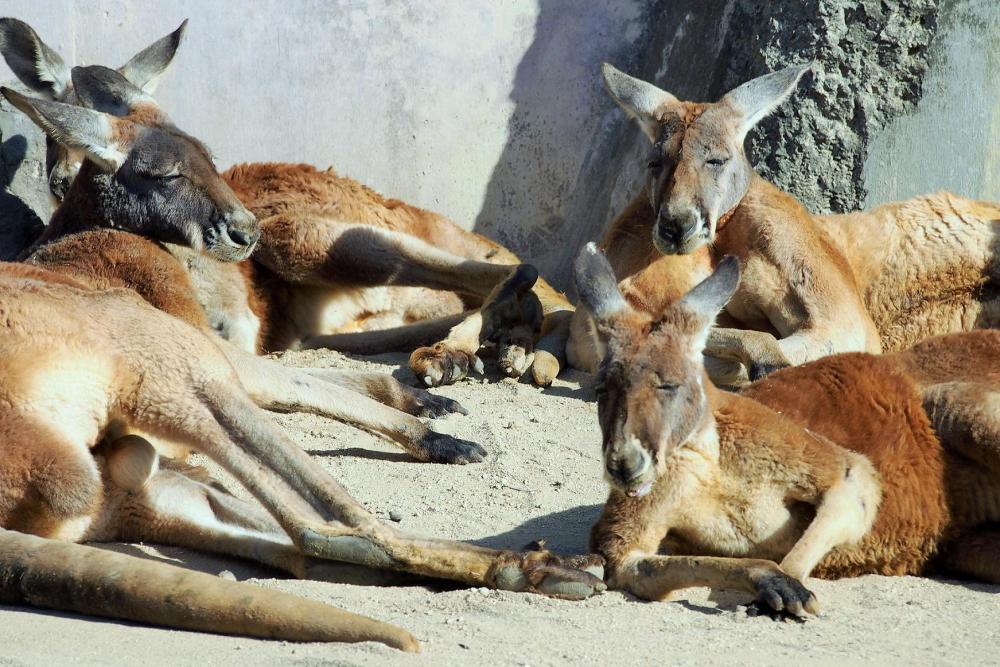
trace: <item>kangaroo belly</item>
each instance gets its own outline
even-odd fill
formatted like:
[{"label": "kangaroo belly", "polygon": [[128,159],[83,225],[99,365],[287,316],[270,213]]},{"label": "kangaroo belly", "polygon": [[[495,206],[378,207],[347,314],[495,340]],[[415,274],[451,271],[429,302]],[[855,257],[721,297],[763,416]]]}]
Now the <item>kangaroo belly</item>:
[{"label": "kangaroo belly", "polygon": [[1000,266],[996,263],[1000,250],[1000,205],[974,201],[943,192],[914,199],[882,210],[876,209],[873,215],[885,215],[891,210],[891,221],[897,230],[893,244],[884,259],[880,273],[865,291],[866,305],[879,330],[885,352],[904,349],[929,336],[1000,325]]},{"label": "kangaroo belly", "polygon": [[761,558],[779,561],[788,553],[805,530],[814,513],[813,507],[800,503],[788,503],[778,488],[734,488],[731,496],[710,501],[690,504],[678,524],[667,536],[661,546],[669,553],[682,554]]}]

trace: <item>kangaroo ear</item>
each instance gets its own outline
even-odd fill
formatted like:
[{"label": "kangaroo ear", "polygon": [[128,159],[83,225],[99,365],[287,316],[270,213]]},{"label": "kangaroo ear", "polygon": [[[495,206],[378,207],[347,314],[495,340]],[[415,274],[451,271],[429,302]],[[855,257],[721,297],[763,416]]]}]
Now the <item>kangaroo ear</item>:
[{"label": "kangaroo ear", "polygon": [[72,79],[75,93],[83,107],[116,116],[126,116],[140,104],[147,105],[151,108],[159,109],[154,99],[129,81],[119,72],[103,66],[93,66],[81,67],[72,68]]},{"label": "kangaroo ear", "polygon": [[160,78],[169,67],[182,41],[188,21],[186,18],[176,30],[148,46],[117,70],[131,83],[148,95],[152,95],[155,91]]},{"label": "kangaroo ear", "polygon": [[812,63],[804,65],[791,66],[776,72],[765,75],[745,83],[728,93],[721,101],[734,109],[741,119],[739,131],[741,138],[761,120],[773,111],[791,94],[804,74],[812,68]]},{"label": "kangaroo ear", "polygon": [[51,100],[63,95],[70,81],[69,69],[59,55],[41,40],[37,34],[28,24],[13,18],[0,18],[0,51],[11,69],[21,82],[33,91]]},{"label": "kangaroo ear", "polygon": [[88,158],[110,171],[117,171],[128,155],[126,141],[123,136],[129,121],[85,108],[53,101],[30,98],[5,87],[0,87],[0,93],[13,105],[27,115],[53,140],[67,147],[84,151]]},{"label": "kangaroo ear", "polygon": [[677,98],[651,84],[626,74],[605,62],[602,66],[602,74],[606,88],[612,97],[626,113],[636,119],[643,131],[652,142],[658,137],[656,112],[673,105],[679,105]]},{"label": "kangaroo ear", "polygon": [[700,321],[706,335],[718,316],[735,292],[739,284],[740,276],[739,262],[735,256],[730,255],[725,257],[719,264],[713,273],[699,283],[684,295],[677,305],[694,313]]},{"label": "kangaroo ear", "polygon": [[580,299],[592,313],[600,324],[611,317],[629,307],[618,289],[618,281],[606,256],[592,243],[588,243],[579,254],[574,264],[574,280]]}]

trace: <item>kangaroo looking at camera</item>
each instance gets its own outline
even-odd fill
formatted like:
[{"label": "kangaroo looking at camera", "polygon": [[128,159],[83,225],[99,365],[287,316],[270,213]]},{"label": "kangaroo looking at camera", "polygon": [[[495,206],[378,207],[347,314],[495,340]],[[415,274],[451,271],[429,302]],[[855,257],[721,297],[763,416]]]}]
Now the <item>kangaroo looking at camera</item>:
[{"label": "kangaroo looking at camera", "polygon": [[[840,352],[902,350],[929,336],[1000,325],[1000,291],[997,284],[1000,241],[1000,204],[975,201],[944,192],[845,215],[811,215],[796,199],[755,174],[742,148],[747,132],[790,94],[809,67],[790,67],[743,84],[715,103],[689,103],[605,64],[604,81],[612,97],[636,121],[650,141],[644,190],[613,223],[602,242],[629,303],[654,315],[703,278],[728,254],[740,257],[744,277],[706,343],[713,379],[726,385],[755,379],[774,369]],[[602,357],[602,344],[585,312],[575,315],[567,354],[572,365],[592,371]]]},{"label": "kangaroo looking at camera", "polygon": [[612,491],[591,536],[591,549],[606,558],[608,584],[647,599],[660,599],[673,590],[699,585],[753,592],[764,609],[801,616],[818,609],[815,598],[800,582],[809,575],[833,578],[865,574],[914,575],[940,572],[998,583],[1000,577],[1000,443],[1000,331],[983,330],[930,338],[903,352],[883,356],[864,353],[840,354],[777,372],[736,394],[717,389],[707,376],[701,355],[717,315],[738,289],[738,260],[727,257],[711,275],[655,317],[631,307],[618,289],[618,278],[604,256],[590,243],[575,266],[576,285],[608,348],[596,378],[605,477]]},{"label": "kangaroo looking at camera", "polygon": [[[224,239],[236,243],[257,241],[257,252],[242,268],[222,266],[199,253],[174,250],[188,271],[211,324],[222,335],[247,351],[278,350],[293,347],[328,347],[349,352],[411,351],[410,367],[427,387],[452,383],[483,367],[477,353],[484,343],[496,344],[501,372],[514,377],[529,371],[537,384],[549,385],[563,362],[572,305],[526,266],[502,246],[463,229],[438,214],[383,197],[351,179],[301,164],[258,163],[237,165],[221,176],[260,223],[260,238]],[[119,116],[154,114],[153,88],[181,43],[186,23],[118,69],[119,78],[92,70],[89,90],[81,92],[61,58],[25,23],[11,18],[0,20],[0,50],[20,80],[38,94]],[[66,197],[85,153],[50,136],[50,185],[55,196]],[[155,228],[134,230],[158,239]],[[49,241],[61,232],[54,228],[44,237]],[[507,290],[499,290],[500,283],[514,279]],[[162,114],[153,122],[165,122]]]}]

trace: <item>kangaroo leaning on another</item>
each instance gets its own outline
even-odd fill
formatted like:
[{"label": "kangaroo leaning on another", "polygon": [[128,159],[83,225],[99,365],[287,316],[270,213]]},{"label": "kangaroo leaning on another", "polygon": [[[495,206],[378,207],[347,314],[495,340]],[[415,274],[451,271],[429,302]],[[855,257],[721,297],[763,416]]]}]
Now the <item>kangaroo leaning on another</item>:
[{"label": "kangaroo leaning on another", "polygon": [[713,273],[657,316],[630,307],[618,288],[618,280],[605,256],[589,243],[576,262],[575,283],[608,348],[596,377],[605,474],[612,490],[591,536],[591,549],[605,557],[609,585],[648,599],[660,599],[674,590],[698,585],[753,592],[764,609],[801,616],[818,609],[815,598],[800,582],[809,575],[832,578],[865,574],[914,575],[942,572],[1000,584],[1000,411],[1000,331],[982,330],[931,338],[905,351],[881,356],[863,353],[840,354],[776,372],[736,395],[717,389],[707,376],[701,355],[716,317],[739,287],[738,260],[725,258]]},{"label": "kangaroo leaning on another", "polygon": [[[537,281],[534,270],[522,265],[514,276],[518,258],[500,245],[464,230],[440,215],[381,196],[353,180],[306,165],[259,163],[238,165],[222,175],[224,179],[262,223],[258,252],[238,271],[195,253],[176,252],[190,273],[210,322],[220,334],[249,351],[285,349],[289,347],[328,347],[350,352],[412,351],[414,345],[439,342],[413,351],[409,366],[428,387],[453,383],[481,365],[476,353],[484,343],[496,343],[500,368],[510,376],[522,375],[530,366],[534,382],[547,386],[558,373],[564,354],[572,305],[543,281]],[[151,85],[171,62],[187,23],[143,51],[118,71],[141,92],[141,96],[115,89],[112,79],[105,82],[111,89],[91,95],[79,95],[62,60],[28,25],[14,19],[0,19],[0,50],[22,82],[50,99],[70,102],[117,115],[128,115],[135,105],[152,106]],[[81,153],[52,144],[49,162],[54,195],[65,195],[82,159]],[[517,289],[497,290],[504,280],[515,280]]]},{"label": "kangaroo leaning on another", "polygon": [[[225,293],[227,287],[242,291],[244,272],[254,270],[251,263],[235,264],[251,252],[260,233],[258,222],[218,175],[203,144],[174,127],[154,104],[140,105],[131,116],[118,117],[66,104],[28,98],[7,90],[6,97],[36,122],[52,140],[85,156],[82,167],[38,243],[24,260],[67,275],[94,288],[123,287],[134,289],[153,306],[206,330],[211,325],[190,275],[176,259],[178,253],[224,272],[237,284],[217,283],[214,294]],[[457,403],[402,384],[385,374],[313,369],[292,369],[256,356],[220,339],[219,345],[233,362],[244,386],[262,406],[274,409],[311,411],[386,435],[419,460],[458,463],[482,460],[486,452],[480,445],[433,431],[415,416],[435,416],[464,411]],[[145,95],[112,69],[96,67],[74,69],[76,96],[110,95],[103,82],[109,78],[130,96]],[[264,294],[250,294],[251,305],[263,308]],[[496,293],[514,289],[507,282]],[[511,280],[519,280],[524,271],[515,271]],[[275,296],[273,309],[282,301]]]},{"label": "kangaroo leaning on another", "polygon": [[[745,276],[709,337],[707,348],[713,380],[723,384],[741,384],[781,367],[840,352],[900,351],[929,336],[1000,325],[1000,204],[975,201],[944,192],[845,215],[811,215],[797,200],[755,174],[742,148],[746,133],[790,94],[809,67],[795,66],[746,82],[713,104],[680,101],[671,94],[605,64],[602,74],[611,96],[637,122],[651,142],[644,189],[614,222],[602,241],[629,304],[654,316],[710,272],[726,254],[739,256]],[[567,354],[572,365],[592,372],[603,355],[602,346],[586,312],[575,314]]]},{"label": "kangaroo leaning on another", "polygon": [[[93,289],[67,276],[20,263],[0,266],[0,306],[5,324],[0,330],[0,430],[0,600],[189,629],[308,641],[378,641],[413,651],[419,644],[405,631],[302,599],[138,559],[19,534],[24,533],[65,541],[144,540],[247,557],[305,576],[336,576],[323,559],[483,586],[579,598],[604,588],[595,576],[575,567],[600,567],[595,557],[563,559],[547,553],[499,551],[456,542],[413,537],[377,520],[293,443],[247,393],[217,339],[153,307],[129,289]],[[211,479],[169,461],[163,468],[152,444],[139,436],[111,437],[120,430],[148,433],[159,443],[172,443],[201,452],[230,472],[264,507],[265,512],[222,491]]]}]

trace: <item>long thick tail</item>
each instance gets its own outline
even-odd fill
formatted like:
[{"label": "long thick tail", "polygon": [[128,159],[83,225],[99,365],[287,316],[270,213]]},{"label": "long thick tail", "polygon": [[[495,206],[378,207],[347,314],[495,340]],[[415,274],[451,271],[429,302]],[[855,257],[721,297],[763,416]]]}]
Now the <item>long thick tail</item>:
[{"label": "long thick tail", "polygon": [[452,328],[466,319],[470,313],[465,313],[425,320],[394,328],[364,332],[316,336],[303,340],[302,347],[306,349],[315,349],[320,348],[355,354],[376,354],[388,352],[409,352],[418,347],[431,345],[447,337]]},{"label": "long thick tail", "polygon": [[403,629],[310,600],[248,584],[223,580],[214,576],[81,545],[50,540],[0,529],[0,602],[46,608],[188,630],[292,641],[341,642],[377,641],[405,651],[420,651],[417,640]]}]

